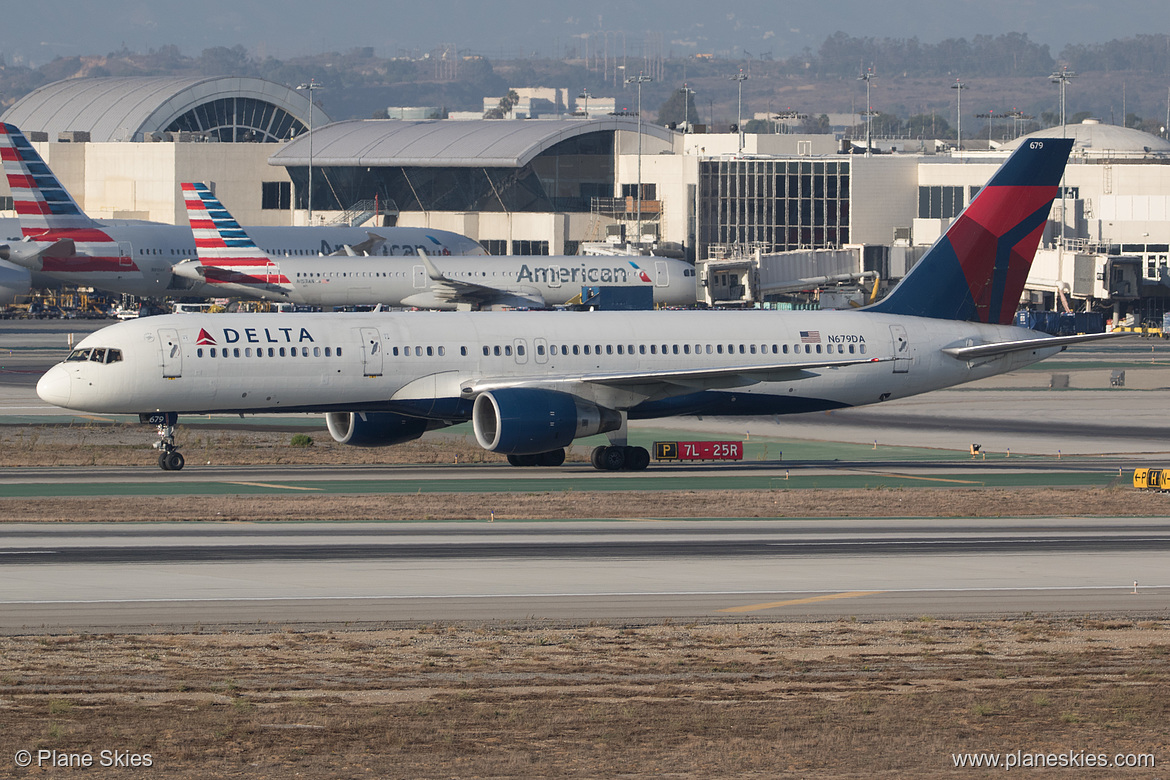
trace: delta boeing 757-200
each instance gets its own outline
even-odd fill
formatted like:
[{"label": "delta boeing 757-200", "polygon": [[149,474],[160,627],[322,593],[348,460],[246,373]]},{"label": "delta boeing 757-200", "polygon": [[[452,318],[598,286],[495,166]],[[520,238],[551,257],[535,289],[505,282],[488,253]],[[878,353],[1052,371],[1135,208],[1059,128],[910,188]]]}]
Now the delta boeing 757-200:
[{"label": "delta boeing 757-200", "polygon": [[383,304],[390,306],[450,310],[461,308],[545,308],[570,302],[587,287],[627,287],[647,290],[656,305],[693,305],[696,301],[694,267],[684,261],[660,257],[568,256],[431,257],[424,253],[408,258],[337,257],[323,262],[320,258],[274,257],[257,246],[204,184],[184,183],[182,188],[199,258],[177,264],[174,272],[220,290],[224,297],[248,297],[310,305],[327,309],[348,304]]},{"label": "delta boeing 757-200", "polygon": [[339,442],[370,447],[415,439],[427,430],[470,420],[480,446],[507,455],[514,465],[558,465],[572,440],[605,432],[611,444],[594,449],[593,465],[602,469],[643,469],[650,460],[645,448],[625,445],[626,420],[684,414],[775,415],[881,403],[1014,370],[1061,352],[1065,345],[1108,335],[1049,337],[1010,325],[1072,144],[1070,139],[1032,139],[1018,148],[899,285],[877,304],[851,311],[482,312],[169,315],[117,324],[91,334],[38,381],[37,393],[50,404],[95,413],[135,413],[160,426],[159,465],[171,470],[183,467],[183,456],[174,449],[173,427],[180,413],[325,413],[330,434]]},{"label": "delta boeing 757-200", "polygon": [[[178,296],[208,297],[224,295],[215,286],[173,274],[173,266],[196,255],[196,244],[189,226],[126,220],[100,222],[87,217],[17,126],[0,123],[0,153],[24,240],[0,246],[0,259],[66,284],[143,297]],[[429,255],[486,255],[486,251],[474,239],[447,231],[405,227],[378,227],[375,232],[349,226],[316,226],[308,227],[249,227],[250,236],[274,256],[307,257],[348,254],[347,247],[381,256],[402,255],[416,258],[419,250]],[[0,286],[27,283],[17,274],[5,275],[0,265]]]}]

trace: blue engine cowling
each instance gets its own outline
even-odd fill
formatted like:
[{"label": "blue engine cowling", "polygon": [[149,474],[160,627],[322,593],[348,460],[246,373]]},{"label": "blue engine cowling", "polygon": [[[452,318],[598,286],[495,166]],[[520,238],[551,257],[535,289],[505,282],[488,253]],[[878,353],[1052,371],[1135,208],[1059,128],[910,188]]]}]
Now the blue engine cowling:
[{"label": "blue engine cowling", "polygon": [[566,446],[576,438],[614,430],[621,426],[621,415],[614,410],[598,406],[565,393],[537,389],[515,388],[485,392],[476,397],[472,413],[473,428],[479,445],[489,451],[521,455],[548,452]]},{"label": "blue engine cowling", "polygon": [[339,443],[362,447],[388,446],[416,439],[428,430],[431,424],[427,419],[386,412],[354,413],[350,412],[331,412],[326,414],[327,427],[332,438]]}]

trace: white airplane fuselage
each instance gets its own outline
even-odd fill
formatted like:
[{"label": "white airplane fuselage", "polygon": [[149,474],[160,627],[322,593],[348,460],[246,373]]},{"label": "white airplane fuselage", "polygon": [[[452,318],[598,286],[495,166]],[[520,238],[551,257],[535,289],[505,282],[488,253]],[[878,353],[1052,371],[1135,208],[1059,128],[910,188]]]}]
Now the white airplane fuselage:
[{"label": "white airplane fuselage", "polygon": [[[498,299],[512,306],[544,307],[565,304],[581,294],[584,287],[645,288],[651,290],[654,304],[662,306],[694,305],[696,298],[694,267],[681,260],[657,257],[637,257],[637,267],[621,257],[591,256],[445,256],[430,258],[435,268],[455,284],[477,289],[490,305],[493,301],[489,288],[498,292]],[[266,282],[266,286],[251,284],[220,285],[224,295],[249,295],[260,298],[329,308],[350,304],[375,304],[455,311],[466,298],[455,288],[428,275],[428,269],[415,257],[305,257],[273,258],[270,267],[248,269],[249,274]]]},{"label": "white airplane fuselage", "polygon": [[1043,347],[981,359],[959,360],[940,349],[1033,338],[1037,334],[1017,327],[863,312],[710,312],[419,312],[334,314],[164,315],[115,324],[91,334],[76,346],[74,356],[91,349],[118,350],[118,359],[75,359],[55,365],[37,385],[42,399],[63,407],[97,413],[247,413],[388,411],[449,422],[468,419],[476,394],[513,385],[567,393],[636,418],[686,414],[783,414],[870,404],[943,388],[1013,370],[1060,352],[1061,346]]},{"label": "white airplane fuselage", "polygon": [[[216,297],[225,295],[214,286],[173,275],[172,267],[185,259],[196,257],[195,241],[189,225],[170,225],[162,223],[111,222],[77,235],[74,256],[38,258],[31,271],[65,283],[143,297],[177,296]],[[316,226],[312,227],[250,227],[249,232],[257,243],[275,257],[297,257],[325,261],[320,255],[368,240],[370,231],[388,238],[378,252],[379,257],[402,256],[416,257],[419,248],[428,254],[484,255],[482,247],[470,238],[446,231],[402,227],[369,229],[340,226]],[[60,233],[51,231],[46,235],[50,238]]]}]

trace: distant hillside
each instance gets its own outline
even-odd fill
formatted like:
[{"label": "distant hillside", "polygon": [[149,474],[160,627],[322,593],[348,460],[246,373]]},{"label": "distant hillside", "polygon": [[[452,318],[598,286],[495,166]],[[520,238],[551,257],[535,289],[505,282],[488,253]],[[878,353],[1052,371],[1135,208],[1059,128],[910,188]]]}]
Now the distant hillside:
[{"label": "distant hillside", "polygon": [[[511,87],[562,87],[574,95],[585,89],[595,96],[617,96],[619,109],[634,110],[636,92],[623,78],[641,71],[655,78],[643,85],[643,114],[654,121],[659,108],[686,82],[693,91],[699,121],[721,130],[737,119],[737,84],[729,78],[741,69],[750,77],[743,84],[743,113],[794,111],[814,115],[863,111],[866,91],[858,77],[863,67],[874,69],[870,99],[892,132],[921,134],[923,117],[955,123],[957,77],[967,86],[962,92],[964,135],[986,133],[986,125],[975,114],[1003,115],[1015,111],[1034,117],[1038,126],[1055,122],[1059,96],[1048,76],[1065,65],[1077,74],[1068,89],[1068,115],[1092,115],[1110,121],[1158,132],[1166,123],[1167,77],[1170,73],[1170,35],[1145,35],[1093,45],[1067,46],[1056,56],[1023,34],[955,39],[929,44],[913,39],[856,38],[839,33],[827,39],[818,50],[781,60],[726,60],[685,58],[646,62],[629,57],[624,61],[495,60],[440,50],[416,60],[378,58],[367,48],[280,60],[251,58],[242,47],[205,49],[198,57],[185,56],[173,45],[141,54],[125,50],[104,55],[62,57],[35,69],[0,64],[0,91],[4,107],[41,85],[62,79],[104,76],[255,76],[294,86],[313,78],[327,87],[316,94],[324,109],[335,119],[371,117],[392,105],[430,105],[458,111],[480,111],[485,97],[500,97]],[[917,116],[909,129],[904,121]]]}]

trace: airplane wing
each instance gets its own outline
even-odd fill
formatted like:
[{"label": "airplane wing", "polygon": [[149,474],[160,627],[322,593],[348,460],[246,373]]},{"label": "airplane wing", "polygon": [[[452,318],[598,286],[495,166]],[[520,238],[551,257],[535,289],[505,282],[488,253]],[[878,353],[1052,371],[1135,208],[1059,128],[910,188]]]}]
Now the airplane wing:
[{"label": "airplane wing", "polygon": [[519,387],[541,388],[566,392],[617,407],[635,405],[642,400],[665,398],[704,390],[742,387],[765,381],[795,381],[816,376],[820,373],[849,366],[874,365],[891,362],[895,358],[891,357],[859,358],[719,367],[715,368],[662,370],[633,372],[587,373],[547,377],[511,377],[468,380],[460,384],[460,394],[466,399],[487,391]]},{"label": "airplane wing", "polygon": [[[438,269],[430,258],[423,250],[419,248],[418,253],[430,279],[437,284],[433,292],[434,296],[442,300],[458,303],[466,303],[480,306],[497,304],[498,305],[523,306],[534,308],[542,308],[547,304],[538,289],[525,287],[513,288],[499,287],[451,278]],[[403,302],[408,303],[409,299]]]},{"label": "airplane wing", "polygon": [[1120,332],[1087,334],[1058,337],[1054,336],[978,345],[944,348],[942,352],[960,360],[967,360],[1004,355],[1015,352],[1056,347],[1062,347],[1087,342],[1115,338],[1132,334]]},{"label": "airplane wing", "polygon": [[370,256],[386,242],[386,238],[371,232],[367,232],[368,239],[355,245],[344,245],[327,256]]}]

